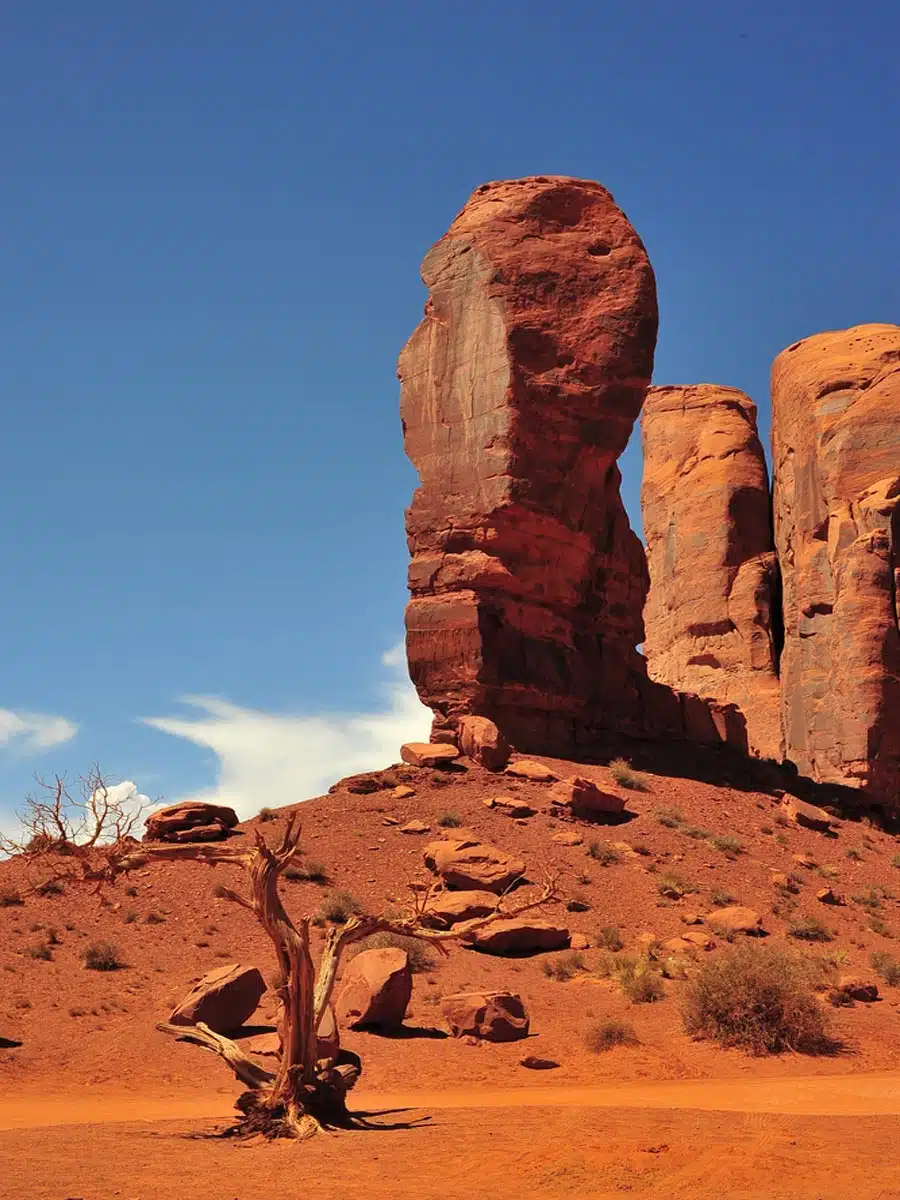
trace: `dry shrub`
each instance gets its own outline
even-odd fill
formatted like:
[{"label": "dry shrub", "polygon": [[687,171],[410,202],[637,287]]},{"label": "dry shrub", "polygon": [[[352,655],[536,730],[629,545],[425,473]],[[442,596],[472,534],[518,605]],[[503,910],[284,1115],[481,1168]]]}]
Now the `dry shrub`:
[{"label": "dry shrub", "polygon": [[582,953],[576,950],[570,950],[551,960],[545,960],[543,964],[543,973],[549,978],[558,982],[565,982],[575,977],[578,972],[585,970],[585,961]]},{"label": "dry shrub", "polygon": [[100,971],[111,971],[120,969],[126,965],[120,955],[118,949],[114,944],[106,942],[98,942],[87,946],[82,955],[82,961],[85,969]]},{"label": "dry shrub", "polygon": [[599,1022],[590,1027],[586,1033],[584,1039],[586,1047],[593,1053],[601,1053],[620,1045],[638,1045],[638,1039],[632,1026],[626,1022],[608,1020]]},{"label": "dry shrub", "polygon": [[786,1050],[812,1054],[826,1052],[833,1046],[828,1037],[826,1017],[814,994],[815,969],[801,957],[784,948],[769,944],[747,942],[730,947],[702,966],[698,974],[686,984],[682,1013],[686,1032],[758,1055],[777,1053]]},{"label": "dry shrub", "polygon": [[326,920],[335,923],[342,923],[348,920],[350,916],[362,912],[362,907],[359,901],[352,893],[342,890],[337,890],[328,893],[322,903],[318,914]]},{"label": "dry shrub", "polygon": [[620,757],[609,762],[609,769],[614,782],[627,790],[631,790],[645,792],[649,790],[649,784],[645,776],[633,770],[628,761]]},{"label": "dry shrub", "polygon": [[5,907],[20,906],[24,904],[24,900],[20,891],[11,887],[0,890],[0,907]]}]

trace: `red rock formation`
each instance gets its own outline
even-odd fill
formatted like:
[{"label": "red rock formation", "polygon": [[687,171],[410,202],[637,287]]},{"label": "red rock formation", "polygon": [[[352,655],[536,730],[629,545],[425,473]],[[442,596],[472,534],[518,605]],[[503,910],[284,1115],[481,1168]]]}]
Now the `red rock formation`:
[{"label": "red rock formation", "polygon": [[[643,552],[622,508],[616,460],[624,449],[650,379],[657,325],[654,277],[643,244],[608,192],[597,183],[558,177],[536,177],[482,185],[423,262],[422,275],[430,292],[425,317],[399,357],[405,447],[422,480],[407,516],[412,601],[407,608],[407,648],[411,675],[424,702],[436,712],[435,738],[452,731],[467,712],[490,717],[514,745],[559,754],[589,745],[598,728],[645,732],[649,723],[678,722],[678,702],[649,685],[637,646],[643,639],[641,615],[647,582]],[[656,699],[664,711],[647,715]]]},{"label": "red rock formation", "polygon": [[777,659],[779,650],[772,626],[780,627],[777,565],[774,552],[767,469],[757,430],[755,405],[745,394],[733,388],[704,384],[692,386],[650,388],[641,416],[644,463],[642,509],[651,587],[644,612],[645,633],[644,648],[650,677],[675,689],[737,705],[747,722],[748,747],[754,754],[780,761],[783,756]]},{"label": "red rock formation", "polygon": [[897,601],[900,577],[900,326],[865,325],[813,336],[788,348],[775,360],[772,373],[775,540],[783,579],[785,639],[781,668],[786,753],[802,772],[817,780],[860,787],[885,804],[896,806],[900,787],[900,638]]}]

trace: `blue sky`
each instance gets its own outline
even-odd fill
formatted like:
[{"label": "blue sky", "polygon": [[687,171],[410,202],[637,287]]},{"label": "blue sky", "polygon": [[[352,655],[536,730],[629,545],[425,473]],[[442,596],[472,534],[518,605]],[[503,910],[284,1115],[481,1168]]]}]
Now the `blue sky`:
[{"label": "blue sky", "polygon": [[[175,798],[217,788],[248,809],[295,799],[331,778],[393,754],[399,736],[421,724],[397,657],[381,662],[402,634],[406,556],[402,515],[416,478],[403,456],[397,410],[396,355],[422,313],[419,261],[478,184],[486,180],[549,172],[596,178],[610,188],[645,239],[658,276],[661,316],[656,382],[718,381],[744,388],[758,401],[766,428],[768,365],[782,347],[817,330],[900,318],[896,58],[900,13],[895,3],[585,2],[280,3],[273,0],[160,0],[141,6],[114,0],[7,0],[0,10],[0,115],[4,130],[0,339],[2,552],[0,714],[0,809],[15,806],[35,771],[82,771],[94,760],[151,795]],[[623,461],[626,500],[636,521],[640,466],[633,444]]]}]

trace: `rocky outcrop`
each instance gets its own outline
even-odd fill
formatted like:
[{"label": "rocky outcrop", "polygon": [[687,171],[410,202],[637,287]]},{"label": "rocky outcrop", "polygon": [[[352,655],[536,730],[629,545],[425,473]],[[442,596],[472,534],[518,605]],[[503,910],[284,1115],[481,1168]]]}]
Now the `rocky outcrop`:
[{"label": "rocky outcrop", "polygon": [[734,388],[703,384],[692,386],[650,388],[641,416],[644,464],[641,500],[650,582],[644,615],[645,629],[644,650],[651,678],[679,690],[737,706],[747,723],[747,745],[752,754],[780,761],[783,756],[778,677],[780,626],[778,574],[774,550],[767,468],[756,425],[756,407],[746,395]]},{"label": "rocky outcrop", "polygon": [[374,1026],[387,1030],[397,1030],[402,1024],[411,995],[412,980],[407,953],[399,948],[380,948],[361,951],[347,966],[335,1004],[336,1014],[339,1022],[352,1028]]},{"label": "rocky outcrop", "polygon": [[406,615],[409,669],[422,699],[435,713],[435,738],[453,734],[461,717],[471,713],[491,718],[514,745],[569,756],[609,728],[637,732],[678,720],[678,704],[650,683],[636,646],[644,639],[641,616],[647,583],[644,555],[620,501],[617,463],[639,411],[652,368],[657,322],[654,276],[641,240],[607,191],[595,182],[544,176],[482,185],[425,259],[421,273],[430,293],[423,320],[400,355],[399,369],[405,446],[422,480],[407,516],[411,600]]},{"label": "rocky outcrop", "polygon": [[781,664],[782,704],[787,758],[813,780],[862,788],[873,798],[895,808],[900,790],[900,637],[898,630],[900,571],[900,326],[867,325],[812,336],[780,353],[772,369],[774,504],[775,538],[783,582],[785,641]]},{"label": "rocky outcrop", "polygon": [[166,841],[179,843],[211,841],[225,838],[238,823],[238,816],[230,807],[201,802],[184,802],[153,812],[145,821],[144,842]]},{"label": "rocky outcrop", "polygon": [[198,981],[187,996],[172,1012],[169,1019],[174,1025],[190,1025],[203,1022],[216,1032],[226,1034],[238,1029],[253,1015],[267,987],[258,968],[246,968],[234,963],[212,970]]}]

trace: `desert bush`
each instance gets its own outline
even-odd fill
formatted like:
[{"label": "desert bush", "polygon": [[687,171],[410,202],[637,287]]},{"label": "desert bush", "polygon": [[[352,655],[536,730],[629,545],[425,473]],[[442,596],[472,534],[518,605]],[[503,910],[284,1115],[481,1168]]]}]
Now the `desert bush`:
[{"label": "desert bush", "polygon": [[262,807],[256,817],[260,822],[267,823],[275,820],[277,816],[276,811],[270,807]]},{"label": "desert bush", "polygon": [[869,927],[874,933],[887,938],[892,938],[893,934],[891,930],[885,922],[879,917],[875,915],[870,915],[869,920]]},{"label": "desert bush", "polygon": [[807,1053],[821,1053],[829,1047],[825,1015],[814,994],[812,968],[802,957],[784,948],[767,943],[747,942],[729,947],[702,965],[697,975],[685,985],[682,1012],[684,1027],[688,1033],[754,1054],[777,1053],[784,1050]]},{"label": "desert bush", "polygon": [[615,1020],[607,1020],[595,1023],[585,1032],[584,1041],[587,1049],[594,1053],[601,1053],[621,1045],[638,1045],[638,1039],[632,1026],[628,1023]]},{"label": "desert bush", "polygon": [[667,871],[660,876],[657,890],[662,897],[679,898],[683,895],[699,891],[697,885],[685,879],[674,871]]},{"label": "desert bush", "polygon": [[895,987],[900,986],[900,963],[889,953],[885,951],[876,951],[871,954],[870,961],[873,968],[879,976],[888,986]]},{"label": "desert bush", "polygon": [[693,840],[709,840],[712,836],[711,831],[703,827],[685,826],[681,828],[680,832]]},{"label": "desert bush", "polygon": [[328,875],[326,865],[316,860],[310,860],[303,864],[295,863],[290,864],[283,872],[283,876],[289,880],[309,882],[323,884],[328,881]]},{"label": "desert bush", "polygon": [[145,918],[145,923],[155,925],[165,923],[167,919],[166,914],[152,909]]},{"label": "desert bush", "polygon": [[327,921],[335,923],[343,923],[352,915],[361,911],[362,906],[356,897],[350,892],[343,890],[336,890],[328,893],[324,899],[319,911],[321,916]]},{"label": "desert bush", "polygon": [[136,923],[139,919],[139,915],[136,911],[132,910],[126,913],[123,918],[123,922],[126,924]]},{"label": "desert bush", "polygon": [[53,957],[53,952],[51,947],[46,941],[35,945],[27,947],[25,952],[29,958],[41,961],[52,961]]},{"label": "desert bush", "polygon": [[601,866],[605,867],[610,865],[614,865],[620,862],[620,857],[617,851],[607,843],[595,840],[592,840],[587,849],[587,855]]},{"label": "desert bush", "polygon": [[657,814],[657,818],[660,824],[668,828],[677,828],[684,823],[684,818],[680,811],[676,809],[667,808],[659,810]]},{"label": "desert bush", "polygon": [[860,851],[855,848],[851,847],[846,850],[846,857],[852,861],[863,861],[863,856]]},{"label": "desert bush", "polygon": [[82,962],[86,969],[106,972],[120,969],[126,965],[120,955],[118,949],[114,944],[106,942],[98,942],[87,945],[82,954]]},{"label": "desert bush", "polygon": [[829,880],[837,878],[839,871],[834,867],[827,864],[820,864],[815,869],[817,874],[824,879]]},{"label": "desert bush", "polygon": [[357,952],[367,949],[397,948],[406,952],[410,969],[413,973],[422,973],[432,970],[436,966],[435,959],[429,951],[427,944],[417,938],[407,937],[387,931],[378,931],[349,948],[348,959],[354,957]]},{"label": "desert bush", "polygon": [[623,947],[624,943],[618,926],[605,926],[599,932],[598,939],[598,945],[602,948],[614,952],[620,951]]},{"label": "desert bush", "polygon": [[643,792],[650,790],[646,777],[632,769],[630,762],[620,757],[609,762],[609,769],[614,782],[626,789]]},{"label": "desert bush", "polygon": [[566,908],[568,912],[585,912],[590,910],[592,906],[588,898],[582,893],[576,893],[566,902]]},{"label": "desert bush", "polygon": [[900,868],[900,854],[899,854],[892,857],[891,861],[891,865],[896,868]]},{"label": "desert bush", "polygon": [[443,813],[438,819],[437,823],[440,827],[447,828],[459,828],[463,822],[460,817],[456,812],[449,811]]},{"label": "desert bush", "polygon": [[833,940],[834,935],[828,927],[816,917],[803,916],[792,922],[788,930],[788,936],[794,939],[811,942],[825,942]]},{"label": "desert bush", "polygon": [[638,856],[647,857],[653,854],[651,848],[642,842],[632,843],[632,849]]},{"label": "desert bush", "polygon": [[762,825],[760,828],[760,832],[764,835],[771,836],[774,832],[774,828],[770,825]]},{"label": "desert bush", "polygon": [[125,895],[131,898],[135,898],[139,895],[139,891],[137,887],[130,885],[125,890]]},{"label": "desert bush", "polygon": [[710,845],[715,849],[723,853],[728,857],[733,858],[738,856],[743,853],[745,848],[743,842],[737,836],[715,836],[710,839]]},{"label": "desert bush", "polygon": [[615,963],[614,972],[623,994],[633,1003],[651,1003],[663,998],[665,991],[660,974],[647,956],[620,957]]},{"label": "desert bush", "polygon": [[553,959],[545,959],[542,965],[545,976],[559,982],[564,982],[570,980],[580,971],[585,970],[585,962],[582,952],[572,950],[557,956]]},{"label": "desert bush", "polygon": [[8,907],[24,905],[24,900],[21,893],[18,889],[11,887],[6,887],[0,891],[0,907]]},{"label": "desert bush", "polygon": [[715,907],[727,907],[731,905],[735,902],[735,897],[725,889],[716,887],[711,890],[709,899],[711,904]]},{"label": "desert bush", "polygon": [[875,887],[871,887],[864,892],[855,894],[851,898],[854,902],[867,909],[873,911],[880,909],[882,904],[882,896],[881,889]]}]

